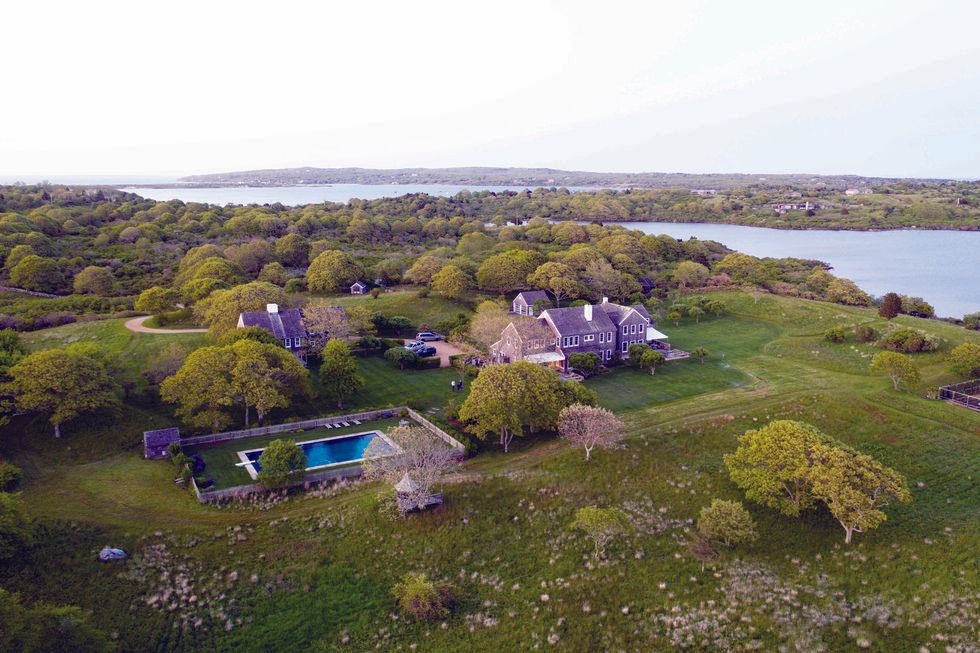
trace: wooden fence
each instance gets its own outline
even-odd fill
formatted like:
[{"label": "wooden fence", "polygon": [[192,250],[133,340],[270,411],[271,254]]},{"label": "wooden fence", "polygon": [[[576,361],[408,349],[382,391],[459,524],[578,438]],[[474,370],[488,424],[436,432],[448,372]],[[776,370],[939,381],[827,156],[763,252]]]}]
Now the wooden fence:
[{"label": "wooden fence", "polygon": [[939,398],[980,412],[980,379],[974,379],[972,380],[963,382],[956,384],[940,387],[939,392]]},{"label": "wooden fence", "polygon": [[217,443],[233,440],[285,432],[318,428],[331,424],[352,420],[365,421],[377,419],[395,417],[404,408],[389,408],[338,416],[325,417],[302,421],[218,433],[198,436],[182,437],[180,441],[182,446],[191,446]]}]

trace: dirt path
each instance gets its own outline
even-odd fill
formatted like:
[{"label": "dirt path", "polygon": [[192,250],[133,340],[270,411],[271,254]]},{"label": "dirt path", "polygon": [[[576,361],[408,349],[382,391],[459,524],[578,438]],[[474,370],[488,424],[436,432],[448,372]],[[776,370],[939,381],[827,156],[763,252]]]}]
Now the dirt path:
[{"label": "dirt path", "polygon": [[208,329],[200,329],[196,328],[186,329],[163,329],[147,327],[143,323],[152,316],[140,316],[142,317],[133,318],[125,322],[125,327],[132,332],[152,334],[175,334],[198,333],[206,333]]}]

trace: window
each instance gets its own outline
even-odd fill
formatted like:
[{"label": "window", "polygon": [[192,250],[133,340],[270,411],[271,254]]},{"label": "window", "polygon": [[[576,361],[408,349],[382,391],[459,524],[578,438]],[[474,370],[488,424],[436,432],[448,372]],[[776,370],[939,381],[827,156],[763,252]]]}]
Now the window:
[{"label": "window", "polygon": [[506,342],[507,346],[511,346],[511,337],[508,335],[506,339]]},{"label": "window", "polygon": [[628,327],[627,325],[623,325],[623,335],[628,335]]},{"label": "window", "polygon": [[628,343],[625,341],[623,341],[621,349],[624,353],[628,351],[628,349],[629,343]]},{"label": "window", "polygon": [[291,339],[289,338],[285,338],[284,343],[285,347],[287,348],[291,347]]},{"label": "window", "polygon": [[295,345],[296,347],[300,347],[302,343],[301,344],[302,338],[300,337],[296,337],[295,340]]},{"label": "window", "polygon": [[599,334],[599,343],[601,344],[605,342],[605,332],[603,332]]},{"label": "window", "polygon": [[584,342],[592,342],[594,339],[594,335],[585,335],[584,338]]},{"label": "window", "polygon": [[614,332],[609,332],[607,336],[607,342],[613,342],[613,340]]},{"label": "window", "polygon": [[636,332],[636,326],[637,325],[634,324],[630,325],[630,332],[631,334],[635,334]]}]

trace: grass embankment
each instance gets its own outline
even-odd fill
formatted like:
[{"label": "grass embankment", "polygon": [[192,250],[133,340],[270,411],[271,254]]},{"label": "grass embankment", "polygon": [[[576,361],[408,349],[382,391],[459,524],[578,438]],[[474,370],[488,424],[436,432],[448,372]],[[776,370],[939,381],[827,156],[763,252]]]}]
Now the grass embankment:
[{"label": "grass embankment", "polygon": [[[663,328],[682,349],[704,346],[712,353],[703,366],[694,360],[669,364],[654,375],[622,369],[590,382],[604,404],[616,408],[629,426],[624,448],[598,454],[586,465],[582,452],[553,441],[523,442],[514,453],[484,452],[466,464],[462,483],[447,486],[446,508],[392,523],[381,518],[373,503],[378,487],[364,484],[328,497],[303,497],[260,511],[215,510],[199,506],[173,483],[169,464],[140,461],[135,450],[79,466],[41,453],[36,462],[48,475],[29,478],[23,493],[30,508],[44,523],[54,518],[75,520],[76,526],[54,528],[29,555],[0,570],[0,586],[22,592],[26,599],[77,603],[95,611],[96,624],[118,633],[126,649],[294,650],[312,645],[323,650],[409,649],[432,651],[564,650],[774,649],[914,651],[920,648],[966,650],[975,643],[980,539],[980,415],[921,396],[926,387],[949,379],[941,353],[914,356],[924,381],[915,393],[894,393],[887,379],[868,376],[865,345],[823,343],[822,334],[830,326],[856,323],[883,324],[873,311],[776,297],[753,298],[734,293],[718,295],[732,310],[731,316]],[[888,508],[888,522],[844,548],[842,529],[823,511],[796,520],[748,503],[761,535],[759,542],[727,553],[703,575],[682,548],[693,518],[713,497],[742,498],[724,471],[722,456],[734,449],[738,434],[777,418],[803,419],[904,473],[910,481],[914,503]],[[461,603],[443,627],[396,620],[389,588],[406,571],[423,571],[456,584]],[[575,510],[584,505],[618,506],[630,512],[636,531],[611,543],[607,560],[594,561],[588,541],[567,529]],[[165,610],[145,603],[172,586],[160,573],[182,565],[190,590],[176,590]],[[980,335],[929,320],[898,319],[957,343]],[[138,554],[120,567],[94,563],[97,547],[112,543]],[[402,394],[433,372],[407,373]],[[422,383],[421,392],[441,405],[447,394]],[[402,377],[391,368],[377,367],[377,383]],[[179,627],[183,619],[203,619],[197,627]]]},{"label": "grass embankment", "polygon": [[369,295],[353,295],[349,294],[310,299],[348,307],[355,306],[363,306],[374,312],[380,312],[390,316],[398,315],[408,318],[416,328],[425,323],[433,329],[436,324],[454,319],[460,313],[471,315],[473,310],[464,305],[452,301],[434,292],[423,298],[418,297],[418,292],[413,288],[403,290],[393,290],[381,293],[376,299]]}]

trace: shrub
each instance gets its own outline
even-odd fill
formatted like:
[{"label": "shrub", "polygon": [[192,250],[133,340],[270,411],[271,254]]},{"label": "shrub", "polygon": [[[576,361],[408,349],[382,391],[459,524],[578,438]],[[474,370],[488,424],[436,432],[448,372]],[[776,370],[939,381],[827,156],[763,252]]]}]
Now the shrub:
[{"label": "shrub", "polygon": [[964,327],[968,329],[975,330],[980,330],[980,311],[975,313],[965,315],[963,319]]},{"label": "shrub", "polygon": [[21,469],[15,465],[7,461],[0,460],[0,491],[9,492],[15,489],[22,479],[23,473]]},{"label": "shrub", "polygon": [[714,499],[710,505],[701,509],[698,521],[698,531],[704,538],[721,543],[728,547],[747,542],[753,541],[759,537],[755,529],[755,524],[749,513],[740,502]]},{"label": "shrub", "polygon": [[5,560],[13,557],[28,546],[33,541],[33,528],[25,508],[17,495],[4,492],[0,492],[0,560]]},{"label": "shrub", "polygon": [[276,488],[285,486],[302,478],[305,472],[306,456],[302,449],[292,440],[278,439],[269,443],[260,456],[258,461],[262,469],[257,476],[257,481],[266,488]]},{"label": "shrub", "polygon": [[864,343],[876,341],[880,335],[878,331],[872,327],[865,325],[857,325],[854,329],[855,338],[857,342]]},{"label": "shrub", "polygon": [[431,291],[429,287],[421,287],[417,292],[417,297],[421,299],[425,299],[425,298],[429,297]]},{"label": "shrub", "polygon": [[876,346],[890,351],[908,353],[937,351],[940,342],[934,337],[921,331],[906,327],[890,332],[877,341]]},{"label": "shrub", "polygon": [[601,358],[592,351],[587,353],[573,353],[569,355],[568,360],[571,367],[580,372],[587,378],[597,372],[601,365]]},{"label": "shrub", "polygon": [[424,573],[410,573],[405,575],[399,583],[394,586],[393,593],[400,607],[403,611],[419,621],[428,621],[443,618],[448,615],[454,600],[452,587],[448,584],[429,580]]},{"label": "shrub", "polygon": [[949,355],[950,370],[960,376],[967,378],[972,378],[980,375],[980,345],[968,342],[960,344],[951,351]]},{"label": "shrub", "polygon": [[846,341],[846,332],[844,328],[839,326],[829,328],[824,334],[824,338],[829,342],[836,343],[842,343]]},{"label": "shrub", "polygon": [[290,293],[296,293],[304,291],[304,279],[298,278],[292,278],[287,281],[284,287],[285,292]]}]

